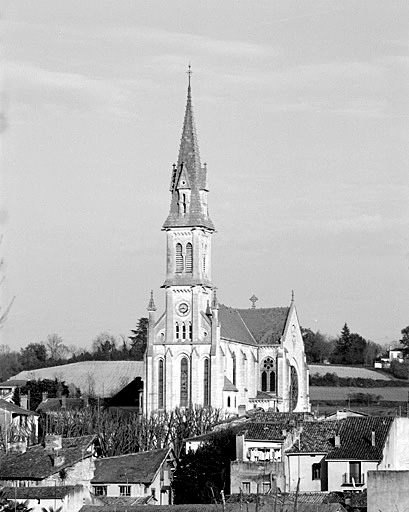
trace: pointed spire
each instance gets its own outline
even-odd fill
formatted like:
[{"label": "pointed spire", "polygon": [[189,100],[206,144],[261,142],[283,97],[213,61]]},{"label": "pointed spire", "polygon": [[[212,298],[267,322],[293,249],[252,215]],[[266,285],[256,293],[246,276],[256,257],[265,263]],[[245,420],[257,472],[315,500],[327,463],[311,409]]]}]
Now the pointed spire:
[{"label": "pointed spire", "polygon": [[153,290],[151,290],[150,298],[147,309],[149,312],[153,312],[157,309],[154,302],[153,294]]},{"label": "pointed spire", "polygon": [[193,113],[191,91],[191,77],[192,73],[190,63],[187,70],[188,77],[188,81],[187,100],[183,127],[180,147],[179,151],[178,164],[179,169],[183,162],[189,172],[195,171],[199,171],[201,167],[199,150]]}]

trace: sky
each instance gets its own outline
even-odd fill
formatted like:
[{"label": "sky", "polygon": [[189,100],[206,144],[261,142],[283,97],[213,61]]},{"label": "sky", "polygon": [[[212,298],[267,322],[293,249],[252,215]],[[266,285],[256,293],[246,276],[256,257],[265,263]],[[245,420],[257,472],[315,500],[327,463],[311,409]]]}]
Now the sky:
[{"label": "sky", "polygon": [[367,339],[386,345],[395,342],[409,322],[409,5],[408,1],[241,1],[37,0],[1,1],[1,109],[8,126],[2,131],[0,227],[5,280],[1,288],[3,310],[16,295],[0,340],[15,350],[57,332],[66,344],[88,348],[99,332],[128,335],[140,317],[145,316],[151,288],[160,314],[164,309],[165,234],[160,230],[169,210],[171,168],[177,158],[186,100],[188,63],[192,65],[192,97],[202,162],[207,162],[209,185],[209,211],[217,231],[213,236],[212,271],[219,301],[232,307],[251,307],[250,296],[258,296],[257,307],[288,306],[293,291],[301,325],[335,337],[345,324]]}]

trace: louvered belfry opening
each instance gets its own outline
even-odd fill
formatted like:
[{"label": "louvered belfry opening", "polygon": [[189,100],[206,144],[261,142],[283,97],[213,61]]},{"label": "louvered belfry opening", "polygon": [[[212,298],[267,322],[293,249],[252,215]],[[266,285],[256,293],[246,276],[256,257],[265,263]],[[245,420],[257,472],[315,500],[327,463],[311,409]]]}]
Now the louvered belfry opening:
[{"label": "louvered belfry opening", "polygon": [[179,243],[177,243],[176,246],[176,273],[182,273],[184,265],[183,264],[183,258],[182,245]]},{"label": "louvered belfry opening", "polygon": [[186,248],[186,267],[185,269],[186,273],[192,273],[193,269],[193,248],[191,243],[187,243]]}]

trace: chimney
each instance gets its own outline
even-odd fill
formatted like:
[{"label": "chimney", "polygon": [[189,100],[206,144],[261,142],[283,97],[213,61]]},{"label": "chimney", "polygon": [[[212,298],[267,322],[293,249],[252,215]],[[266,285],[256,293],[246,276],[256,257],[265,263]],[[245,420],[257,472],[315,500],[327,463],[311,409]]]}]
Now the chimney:
[{"label": "chimney", "polygon": [[341,446],[341,442],[340,435],[335,435],[335,447],[338,448]]},{"label": "chimney", "polygon": [[47,401],[48,397],[48,393],[47,392],[43,392],[42,395],[42,402],[43,402]]},{"label": "chimney", "polygon": [[238,413],[239,417],[242,416],[244,416],[246,412],[246,406],[244,405],[239,405],[238,408]]},{"label": "chimney", "polygon": [[62,455],[60,455],[58,451],[53,453],[50,456],[52,463],[53,467],[57,467],[62,465],[65,461],[65,457]]},{"label": "chimney", "polygon": [[61,397],[61,407],[64,409],[66,409],[67,404],[66,399],[67,401],[67,397],[65,395]]},{"label": "chimney", "polygon": [[20,407],[24,409],[28,409],[28,395],[21,395],[20,398]]},{"label": "chimney", "polygon": [[375,436],[375,432],[376,431],[372,430],[371,435],[371,445],[374,446],[375,446],[375,442],[376,440]]},{"label": "chimney", "polygon": [[48,434],[47,435],[46,433],[44,445],[45,443],[45,450],[49,453],[58,452],[62,447],[62,435]]}]

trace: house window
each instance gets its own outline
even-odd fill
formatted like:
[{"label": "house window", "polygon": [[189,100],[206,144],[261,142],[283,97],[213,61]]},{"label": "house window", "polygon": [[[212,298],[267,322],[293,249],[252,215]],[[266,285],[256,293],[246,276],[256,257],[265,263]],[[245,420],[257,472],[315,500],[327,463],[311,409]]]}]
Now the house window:
[{"label": "house window", "polygon": [[351,483],[351,484],[355,482],[355,484],[360,483],[361,483],[361,464],[360,462],[352,461],[354,462],[349,462],[349,475],[350,479],[349,483]]},{"label": "house window", "polygon": [[231,399],[229,395],[227,398],[227,407],[230,407],[231,405]]},{"label": "house window", "polygon": [[210,396],[209,398],[210,393],[209,384],[210,380],[209,377],[209,359],[205,359],[204,362],[204,382],[203,380],[204,391],[203,402],[204,406],[208,406],[210,402]]},{"label": "house window", "polygon": [[193,267],[193,250],[192,245],[191,243],[187,243],[186,248],[186,266],[185,271],[188,273],[192,273]]},{"label": "house window", "polygon": [[105,485],[97,485],[93,486],[93,491],[96,496],[106,496],[107,494],[107,486]]},{"label": "house window", "polygon": [[261,377],[261,391],[274,392],[276,389],[276,375],[274,370],[275,368],[275,362],[271,357],[267,357],[264,361],[262,368]]},{"label": "house window", "polygon": [[180,273],[183,272],[183,262],[182,245],[179,243],[177,243],[176,246],[176,273]]},{"label": "house window", "polygon": [[151,495],[154,500],[156,500],[156,490],[155,488],[151,488]]},{"label": "house window", "polygon": [[267,493],[271,490],[271,486],[270,482],[263,482],[263,487],[262,491],[263,493]]},{"label": "house window", "polygon": [[158,408],[162,409],[164,405],[164,362],[161,358],[158,363]]},{"label": "house window", "polygon": [[242,490],[244,494],[250,494],[250,482],[243,482],[242,485]]},{"label": "house window", "polygon": [[188,362],[186,357],[184,357],[181,361],[181,366],[180,389],[180,405],[183,406],[187,406],[188,404]]},{"label": "house window", "polygon": [[130,497],[131,495],[131,486],[129,485],[120,485],[119,488],[120,496]]},{"label": "house window", "polygon": [[315,463],[313,464],[312,465],[312,480],[320,480],[321,478],[321,464],[319,463]]}]

